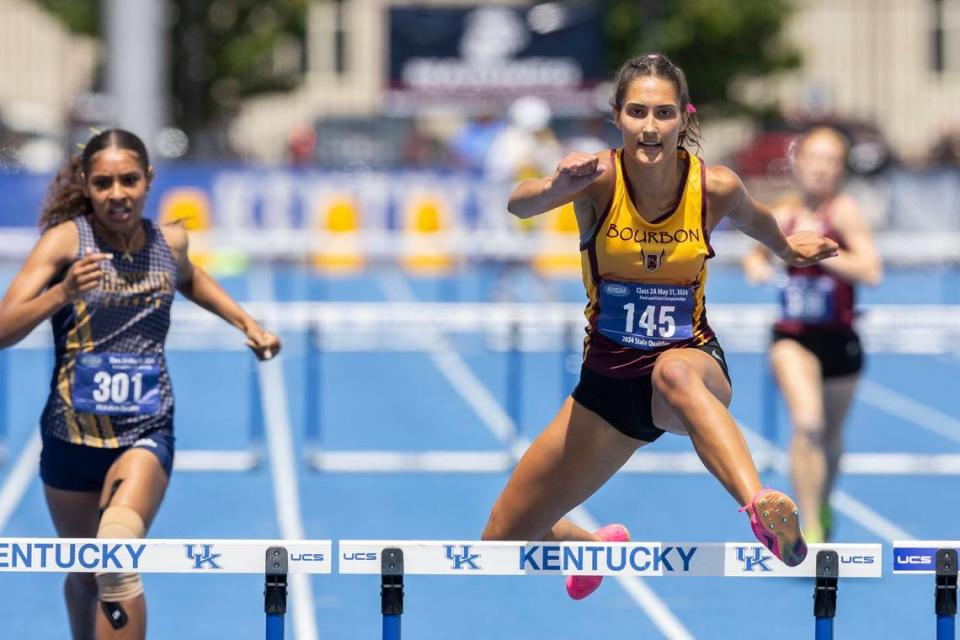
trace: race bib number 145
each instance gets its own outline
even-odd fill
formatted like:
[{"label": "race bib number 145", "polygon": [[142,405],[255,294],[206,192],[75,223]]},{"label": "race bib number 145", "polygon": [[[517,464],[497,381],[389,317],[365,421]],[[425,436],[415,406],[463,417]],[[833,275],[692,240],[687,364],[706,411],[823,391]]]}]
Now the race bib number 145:
[{"label": "race bib number 145", "polygon": [[629,347],[646,350],[664,347],[674,342],[691,338],[693,334],[692,319],[694,304],[694,288],[668,285],[648,285],[636,283],[605,281],[600,284],[600,305],[601,311],[598,326],[601,333],[612,340]]}]

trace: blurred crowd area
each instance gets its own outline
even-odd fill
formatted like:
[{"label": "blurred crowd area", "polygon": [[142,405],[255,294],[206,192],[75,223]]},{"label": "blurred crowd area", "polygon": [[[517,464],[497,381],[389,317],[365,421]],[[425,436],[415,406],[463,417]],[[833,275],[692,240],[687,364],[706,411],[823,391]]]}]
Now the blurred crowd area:
[{"label": "blurred crowd area", "polygon": [[[663,3],[504,0],[500,2],[367,0],[273,0],[266,2],[188,0],[0,0],[0,71],[0,176],[49,175],[96,129],[124,122],[122,100],[107,81],[111,58],[122,54],[104,34],[106,16],[121,16],[134,5],[162,6],[171,40],[156,52],[173,88],[148,143],[157,163],[285,167],[294,172],[389,175],[412,172],[442,177],[454,175],[501,185],[551,173],[561,157],[570,151],[593,152],[621,145],[607,102],[620,51],[636,51],[629,34],[616,31],[616,19],[676,27],[686,18]],[[799,133],[814,124],[833,124],[851,140],[848,187],[877,229],[960,230],[960,118],[942,106],[916,118],[917,135],[910,137],[879,100],[851,98],[829,88],[817,22],[838,17],[820,0],[730,3],[718,0],[753,20],[770,19],[764,6],[790,8],[776,28],[797,44],[797,59],[778,76],[779,89],[759,75],[747,84],[734,75],[715,97],[697,84],[697,68],[688,71],[694,103],[706,93],[707,105],[701,105],[705,160],[734,167],[761,200],[773,202],[791,188],[790,143]],[[439,74],[477,76],[501,67],[511,87],[436,86],[402,65],[420,63],[431,46],[441,62],[454,60],[463,67],[436,66]],[[915,2],[900,30],[926,31],[932,25],[960,23],[960,2]],[[864,54],[851,78],[901,73]],[[868,9],[878,30],[893,4],[879,0]],[[940,30],[946,53],[959,51],[960,31]],[[943,58],[922,64],[947,73],[960,62],[940,52]],[[750,113],[730,105],[762,102],[763,108]],[[120,91],[136,91],[136,77],[120,83]],[[701,26],[694,15],[687,26],[696,40]],[[243,58],[258,71],[246,74],[236,59]],[[940,20],[909,24],[911,14]],[[561,86],[541,87],[544,77],[556,78]],[[763,64],[740,63],[753,74]],[[860,32],[848,27],[853,48]],[[515,78],[534,78],[527,87]],[[947,100],[945,91],[929,100]],[[868,89],[881,96],[876,81]]]}]

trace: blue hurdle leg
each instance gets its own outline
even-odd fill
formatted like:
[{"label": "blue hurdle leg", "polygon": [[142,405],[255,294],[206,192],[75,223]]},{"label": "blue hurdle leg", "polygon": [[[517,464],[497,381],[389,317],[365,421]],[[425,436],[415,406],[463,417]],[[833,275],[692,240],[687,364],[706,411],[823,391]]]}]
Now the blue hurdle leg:
[{"label": "blue hurdle leg", "polygon": [[513,324],[510,329],[510,346],[507,354],[505,384],[505,403],[507,412],[515,427],[517,438],[522,434],[522,396],[523,374],[523,361],[521,328],[519,324]]},{"label": "blue hurdle leg", "polygon": [[955,640],[955,618],[957,611],[958,570],[957,553],[955,549],[940,548],[936,553],[936,565],[935,612],[937,616],[937,640]]},{"label": "blue hurdle leg", "polygon": [[833,640],[833,621],[836,611],[839,558],[837,552],[832,550],[822,550],[817,553],[816,560],[816,573],[814,597],[815,633],[816,640]]},{"label": "blue hurdle leg", "polygon": [[256,359],[250,358],[250,365],[248,384],[248,390],[249,434],[251,446],[255,448],[258,452],[262,451],[264,437],[263,408],[260,393],[260,388],[258,366]]},{"label": "blue hurdle leg", "polygon": [[285,616],[281,614],[268,614],[266,617],[266,640],[283,640],[284,636],[284,620]]},{"label": "blue hurdle leg", "polygon": [[382,640],[400,640],[401,636],[401,615],[383,615],[383,627]]},{"label": "blue hurdle leg", "polygon": [[937,640],[955,640],[955,616],[942,615],[937,617],[937,632],[936,636]]},{"label": "blue hurdle leg", "polygon": [[382,640],[401,640],[401,616],[403,612],[404,580],[403,550],[399,548],[384,548],[381,553],[381,610],[383,618],[382,629]]},{"label": "blue hurdle leg", "polygon": [[264,611],[266,615],[266,640],[284,640],[284,619],[286,611],[288,559],[288,553],[285,547],[271,547],[266,550],[265,563]]},{"label": "blue hurdle leg", "polygon": [[822,618],[816,618],[815,635],[816,640],[833,640],[833,618],[824,617]]},{"label": "blue hurdle leg", "polygon": [[311,326],[306,335],[306,341],[304,395],[305,408],[304,413],[306,432],[306,439],[308,446],[320,448],[321,426],[320,403],[322,382],[321,377],[321,333],[318,326]]},{"label": "blue hurdle leg", "polygon": [[768,361],[764,359],[762,376],[761,409],[762,434],[769,442],[776,443],[778,434],[778,406],[779,392],[774,375]]}]

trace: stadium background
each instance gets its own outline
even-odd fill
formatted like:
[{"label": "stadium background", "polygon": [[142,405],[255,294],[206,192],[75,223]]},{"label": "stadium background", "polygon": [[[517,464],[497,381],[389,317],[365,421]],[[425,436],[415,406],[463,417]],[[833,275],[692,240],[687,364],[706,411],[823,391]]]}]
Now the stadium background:
[{"label": "stadium background", "polygon": [[[848,186],[875,228],[888,271],[883,285],[864,292],[862,323],[872,358],[849,424],[850,469],[834,499],[840,542],[959,538],[957,518],[941,497],[957,493],[960,434],[955,393],[960,332],[960,120],[960,0],[498,2],[47,0],[0,0],[0,285],[6,285],[36,237],[35,221],[50,176],[93,128],[119,124],[144,135],[158,168],[147,215],[187,222],[196,259],[284,336],[285,352],[277,367],[256,372],[238,339],[180,301],[169,349],[178,404],[179,469],[151,536],[475,539],[506,476],[503,454],[541,429],[573,382],[578,308],[584,303],[572,216],[563,209],[522,225],[505,213],[506,194],[517,178],[548,173],[566,149],[590,150],[618,144],[607,109],[612,73],[627,55],[661,49],[687,70],[704,133],[704,158],[737,169],[756,196],[772,203],[791,187],[786,151],[792,137],[809,122],[833,122],[853,139]],[[554,580],[412,580],[406,627],[419,637],[580,637],[602,626],[609,637],[739,638],[744,618],[776,623],[787,638],[807,635],[810,612],[807,583],[613,581],[585,604],[570,605]],[[576,515],[585,521],[625,520],[639,539],[736,540],[748,538],[743,519],[679,438],[664,438],[631,472],[619,475]],[[786,424],[768,385],[762,353],[777,287],[747,287],[736,263],[750,242],[719,229],[708,297],[721,339],[731,353],[736,417],[745,427],[771,484],[780,484]],[[36,423],[50,374],[49,327],[41,327],[17,349],[0,353],[3,464],[0,468],[0,536],[52,536],[35,471]],[[154,637],[253,637],[259,635],[259,585],[246,578],[147,577]],[[300,585],[288,623],[297,638],[356,638],[377,633],[376,584],[356,578],[319,577]],[[881,582],[843,587],[838,631],[852,637],[904,637],[929,624],[928,583],[886,576]],[[58,576],[4,574],[0,626],[9,637],[63,637],[67,629]],[[440,450],[460,468],[424,474],[402,454]],[[686,507],[694,499],[702,516],[695,521]]]}]

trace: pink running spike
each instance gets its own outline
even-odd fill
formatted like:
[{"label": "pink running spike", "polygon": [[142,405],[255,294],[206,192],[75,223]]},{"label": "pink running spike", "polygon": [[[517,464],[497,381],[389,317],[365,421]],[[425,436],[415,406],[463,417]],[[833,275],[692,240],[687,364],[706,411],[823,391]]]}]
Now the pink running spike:
[{"label": "pink running spike", "polygon": [[792,499],[784,493],[771,489],[763,489],[755,495],[750,504],[741,508],[740,511],[747,511],[750,516],[750,521],[755,537],[786,565],[791,567],[799,565],[807,556],[807,547],[800,528],[798,508]]},{"label": "pink running spike", "polygon": [[[592,594],[601,584],[603,576],[567,576],[565,582],[568,595],[575,600],[580,600]],[[629,531],[622,524],[609,524],[593,532],[604,542],[628,542],[630,538]]]}]

